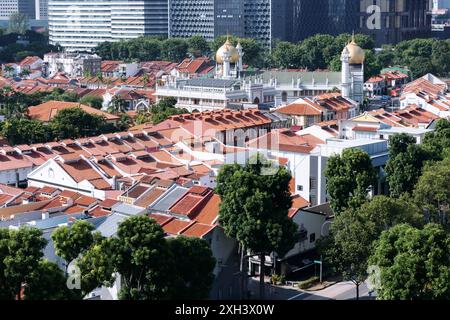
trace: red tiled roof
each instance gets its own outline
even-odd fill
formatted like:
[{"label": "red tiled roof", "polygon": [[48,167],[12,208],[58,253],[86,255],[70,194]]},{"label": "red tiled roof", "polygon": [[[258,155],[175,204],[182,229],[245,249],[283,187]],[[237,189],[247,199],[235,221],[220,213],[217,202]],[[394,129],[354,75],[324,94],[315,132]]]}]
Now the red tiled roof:
[{"label": "red tiled roof", "polygon": [[219,195],[215,194],[210,198],[209,198],[207,202],[200,211],[195,218],[195,220],[201,223],[208,224],[213,224],[217,222],[219,211],[221,200]]},{"label": "red tiled roof", "polygon": [[443,94],[445,90],[445,85],[440,85],[434,84],[430,81],[426,79],[422,78],[419,78],[414,81],[407,84],[403,89],[403,94],[413,92],[417,94],[419,93],[423,93],[427,95],[435,96],[439,94]]},{"label": "red tiled roof", "polygon": [[183,230],[189,226],[192,222],[176,219],[174,219],[166,223],[162,226],[164,231],[169,234],[174,235],[179,235]]},{"label": "red tiled roof", "polygon": [[148,216],[156,221],[159,225],[163,226],[163,225],[168,223],[170,221],[174,219],[174,217],[171,217],[159,214],[149,214]]},{"label": "red tiled roof", "polygon": [[59,189],[55,188],[49,186],[45,186],[38,192],[43,193],[52,194],[58,191],[58,190]]},{"label": "red tiled roof", "polygon": [[288,129],[282,129],[280,130],[274,130],[267,134],[261,137],[255,139],[248,142],[248,147],[254,148],[265,149],[269,149],[285,151],[292,152],[309,153],[319,144],[323,144],[323,141],[311,135],[300,136]]},{"label": "red tiled roof", "polygon": [[313,106],[309,104],[305,103],[293,103],[286,106],[276,109],[276,112],[282,113],[283,114],[301,116],[319,116],[321,115],[323,111],[321,107],[319,106]]},{"label": "red tiled roof", "polygon": [[81,206],[88,207],[93,204],[99,201],[98,199],[84,195],[76,199],[74,203]]},{"label": "red tiled roof", "polygon": [[186,229],[181,233],[183,236],[201,238],[203,237],[216,227],[215,225],[211,225],[199,223],[194,223]]},{"label": "red tiled roof", "polygon": [[36,106],[29,107],[27,112],[28,116],[32,119],[39,120],[45,122],[49,122],[59,111],[64,109],[71,108],[79,107],[88,113],[104,117],[108,120],[119,120],[119,117],[82,104],[75,102],[49,101],[44,103]]},{"label": "red tiled roof", "polygon": [[377,132],[378,128],[376,127],[359,126],[357,126],[353,128],[353,131],[370,132]]},{"label": "red tiled roof", "polygon": [[366,81],[370,83],[375,83],[379,82],[384,81],[384,78],[380,76],[374,76],[370,78]]},{"label": "red tiled roof", "polygon": [[[181,127],[193,134],[198,135],[205,135],[214,136],[217,131],[223,132],[224,131],[243,128],[252,128],[270,124],[273,121],[267,117],[260,111],[256,109],[248,109],[239,111],[224,109],[225,110],[207,111],[199,113],[177,115],[173,116],[148,130],[148,132],[156,132],[165,129],[171,129]],[[203,132],[198,132],[199,127]]]},{"label": "red tiled roof", "polygon": [[19,61],[19,66],[27,66],[32,64],[38,61],[39,60],[41,60],[41,58],[37,56],[28,56],[25,58],[20,62]]},{"label": "red tiled roof", "polygon": [[120,202],[120,201],[112,199],[106,199],[100,203],[99,206],[103,208],[109,208],[109,209],[116,204]]},{"label": "red tiled roof", "polygon": [[310,206],[310,203],[305,199],[299,195],[296,195],[292,197],[292,205],[288,212],[288,216],[292,219],[299,210],[300,209]]}]

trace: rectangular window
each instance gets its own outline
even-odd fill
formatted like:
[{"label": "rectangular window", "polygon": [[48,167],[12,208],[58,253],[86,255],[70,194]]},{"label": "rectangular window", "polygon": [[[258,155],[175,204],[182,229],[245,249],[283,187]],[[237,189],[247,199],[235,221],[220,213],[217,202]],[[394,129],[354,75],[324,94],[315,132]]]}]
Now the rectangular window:
[{"label": "rectangular window", "polygon": [[310,238],[309,236],[310,240],[310,244],[311,243],[315,242],[315,233],[310,234]]},{"label": "rectangular window", "polygon": [[313,189],[317,189],[317,178],[313,177],[311,177],[310,180],[310,188]]},{"label": "rectangular window", "polygon": [[303,191],[303,186],[301,185],[297,185],[297,191]]}]

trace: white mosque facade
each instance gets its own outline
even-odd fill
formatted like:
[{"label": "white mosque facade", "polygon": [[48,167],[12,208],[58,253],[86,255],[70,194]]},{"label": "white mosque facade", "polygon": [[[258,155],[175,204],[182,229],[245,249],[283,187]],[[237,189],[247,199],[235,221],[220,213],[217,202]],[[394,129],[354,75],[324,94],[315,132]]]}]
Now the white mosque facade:
[{"label": "white mosque facade", "polygon": [[365,57],[364,50],[357,45],[353,36],[352,41],[345,47],[341,55],[342,68],[340,72],[302,72],[266,70],[253,72],[244,71],[243,64],[244,51],[241,45],[233,46],[228,39],[218,50],[215,56],[216,64],[214,78],[202,78],[188,79],[169,76],[162,85],[157,85],[155,94],[157,101],[165,97],[175,97],[178,101],[176,106],[191,111],[200,111],[215,110],[227,108],[236,109],[248,108],[258,106],[263,109],[269,109],[291,103],[300,98],[307,97],[312,97],[335,90],[340,90],[343,97],[351,99],[359,103],[363,103],[364,73],[364,63]]}]

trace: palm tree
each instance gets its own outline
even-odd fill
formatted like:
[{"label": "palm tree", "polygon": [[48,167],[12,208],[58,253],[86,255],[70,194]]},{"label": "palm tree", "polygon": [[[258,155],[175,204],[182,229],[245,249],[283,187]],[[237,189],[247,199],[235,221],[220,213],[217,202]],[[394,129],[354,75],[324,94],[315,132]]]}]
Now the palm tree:
[{"label": "palm tree", "polygon": [[6,65],[5,65],[3,69],[4,73],[9,75],[9,77],[14,70],[15,70],[12,66]]},{"label": "palm tree", "polygon": [[126,111],[125,102],[120,96],[115,95],[109,104],[108,108],[108,112],[114,114],[123,113]]},{"label": "palm tree", "polygon": [[29,69],[25,69],[23,70],[22,71],[20,75],[23,77],[26,77],[31,74],[31,71]]}]

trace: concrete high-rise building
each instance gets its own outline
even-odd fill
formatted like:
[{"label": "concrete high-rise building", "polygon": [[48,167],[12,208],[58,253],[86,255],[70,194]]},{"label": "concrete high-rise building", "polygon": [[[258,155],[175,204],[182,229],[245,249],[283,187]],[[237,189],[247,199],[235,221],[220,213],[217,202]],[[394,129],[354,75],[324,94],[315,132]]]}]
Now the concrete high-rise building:
[{"label": "concrete high-rise building", "polygon": [[168,0],[48,0],[49,35],[51,44],[59,44],[67,51],[90,51],[101,42],[110,41],[116,41],[135,38],[146,35],[167,36],[168,32]]},{"label": "concrete high-rise building", "polygon": [[169,0],[169,37],[189,37],[195,35],[199,35],[208,40],[212,40],[217,36],[215,33],[215,23],[214,0],[207,0],[203,1],[193,0]]},{"label": "concrete high-rise building", "polygon": [[169,31],[170,37],[189,37],[195,35],[200,35],[208,40],[212,40],[217,37],[222,35],[229,34],[240,37],[247,37],[255,39],[261,42],[264,46],[270,47],[274,39],[289,40],[291,32],[289,28],[290,6],[291,0],[169,0]]},{"label": "concrete high-rise building", "polygon": [[244,36],[244,22],[243,18],[244,6],[243,8],[244,0],[169,0],[169,31],[170,37],[190,37],[194,35],[199,35],[208,40],[212,40],[220,35],[230,34],[238,36]]},{"label": "concrete high-rise building", "polygon": [[167,37],[168,33],[168,0],[111,0],[111,31],[112,39],[115,40],[130,39],[145,35],[163,36]]},{"label": "concrete high-rise building", "polygon": [[26,15],[30,19],[35,19],[35,0],[0,0],[0,20],[8,20],[10,16],[15,13],[21,13]]},{"label": "concrete high-rise building", "polygon": [[291,29],[290,22],[292,21],[291,16],[291,8],[292,0],[246,0],[244,5],[245,25],[245,36],[258,40],[266,47],[272,47],[274,40],[291,40]]},{"label": "concrete high-rise building", "polygon": [[48,0],[35,0],[35,12],[36,20],[46,20],[48,17]]},{"label": "concrete high-rise building", "polygon": [[433,9],[450,9],[450,0],[433,0]]}]

